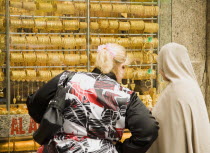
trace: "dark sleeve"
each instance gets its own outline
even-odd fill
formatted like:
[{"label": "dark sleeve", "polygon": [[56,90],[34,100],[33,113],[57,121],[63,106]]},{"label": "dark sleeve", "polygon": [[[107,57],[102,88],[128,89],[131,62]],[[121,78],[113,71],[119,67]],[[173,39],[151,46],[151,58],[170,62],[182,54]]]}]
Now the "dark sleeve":
[{"label": "dark sleeve", "polygon": [[[57,89],[57,85],[60,78],[60,76],[64,73],[61,73],[52,79],[41,87],[33,94],[29,96],[27,102],[26,102],[30,116],[38,123],[40,123],[42,118],[42,115],[46,110],[50,100],[55,96]],[[38,107],[40,108],[37,108]]]},{"label": "dark sleeve", "polygon": [[158,123],[155,119],[151,114],[151,113],[142,102],[138,97],[136,93],[131,94],[131,100],[129,105],[127,109],[125,123],[126,121],[126,126],[130,131],[132,135],[129,139],[126,139],[123,143],[123,153],[145,153],[156,139],[158,135],[158,130],[159,128]]}]

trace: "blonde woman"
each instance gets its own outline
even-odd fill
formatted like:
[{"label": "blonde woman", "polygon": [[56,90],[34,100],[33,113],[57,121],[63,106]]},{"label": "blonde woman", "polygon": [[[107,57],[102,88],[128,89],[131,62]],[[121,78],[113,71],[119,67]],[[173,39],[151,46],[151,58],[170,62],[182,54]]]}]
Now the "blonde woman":
[{"label": "blonde woman", "polygon": [[[124,88],[117,82],[121,82],[124,72],[124,68],[127,58],[125,48],[116,44],[109,43],[98,47],[97,55],[95,64],[95,68],[92,73],[66,71],[54,78],[36,92],[30,102],[28,102],[28,106],[34,102],[39,102],[40,104],[48,102],[55,96],[60,96],[55,94],[58,85],[63,85],[65,92],[63,98],[67,105],[63,111],[63,125],[59,131],[55,131],[54,136],[43,143],[41,148],[39,148],[38,153],[53,153],[55,152],[62,153],[116,153],[120,152],[125,153],[145,153],[157,137],[159,128],[158,124],[151,114],[134,92],[126,88]],[[123,144],[118,142],[121,138],[125,128],[127,128],[131,131],[132,135],[130,138],[125,140]],[[36,117],[37,108],[33,111],[29,111],[29,114]],[[41,116],[34,118],[36,121],[41,122]],[[46,127],[47,129],[51,127]]]},{"label": "blonde woman", "polygon": [[195,76],[193,68],[191,64],[187,49],[183,46],[176,43],[170,43],[163,46],[158,56],[159,71],[162,75],[165,80],[170,82],[166,88],[162,93],[152,113],[156,118],[160,124],[159,136],[150,149],[147,153],[210,153],[210,129],[209,120],[206,107],[205,102]]}]

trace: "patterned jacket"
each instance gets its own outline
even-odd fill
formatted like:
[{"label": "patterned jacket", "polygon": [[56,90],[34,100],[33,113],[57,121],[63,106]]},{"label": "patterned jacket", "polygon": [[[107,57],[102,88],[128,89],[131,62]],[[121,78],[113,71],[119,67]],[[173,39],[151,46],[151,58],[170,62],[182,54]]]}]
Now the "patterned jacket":
[{"label": "patterned jacket", "polygon": [[[65,99],[67,106],[63,112],[64,123],[62,128],[57,133],[51,141],[55,148],[56,152],[63,153],[104,153],[131,152],[145,153],[157,137],[158,128],[158,124],[152,116],[149,110],[144,105],[134,92],[121,86],[117,82],[106,75],[94,73],[78,72],[72,72],[66,71],[50,81],[39,90],[37,95],[36,93],[37,99],[41,93],[43,95],[39,97],[48,97],[49,91],[46,89],[53,84],[57,84],[62,83],[68,77],[68,73],[72,73],[71,79],[70,79],[65,83],[66,93]],[[116,148],[113,142],[116,142],[122,138],[123,131],[126,127],[132,132],[132,137]],[[49,89],[53,91],[57,89]]]}]

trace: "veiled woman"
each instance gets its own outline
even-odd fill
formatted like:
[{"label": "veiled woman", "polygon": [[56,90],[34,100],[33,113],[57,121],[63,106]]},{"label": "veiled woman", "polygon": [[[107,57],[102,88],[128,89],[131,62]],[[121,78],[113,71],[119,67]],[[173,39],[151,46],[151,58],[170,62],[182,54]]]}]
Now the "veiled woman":
[{"label": "veiled woman", "polygon": [[159,135],[158,139],[154,143],[147,153],[210,153],[210,127],[209,120],[205,103],[204,99],[199,86],[197,82],[191,62],[188,53],[187,49],[183,46],[176,43],[169,43],[162,47],[158,57],[159,71],[165,80],[169,81],[168,85],[162,93],[156,105],[153,110],[153,114],[154,116],[160,124],[160,128]]}]

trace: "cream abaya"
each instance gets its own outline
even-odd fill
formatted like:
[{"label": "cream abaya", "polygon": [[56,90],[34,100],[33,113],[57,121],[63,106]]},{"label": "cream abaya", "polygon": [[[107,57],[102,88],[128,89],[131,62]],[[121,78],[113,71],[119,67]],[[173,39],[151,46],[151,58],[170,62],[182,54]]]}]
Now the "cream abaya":
[{"label": "cream abaya", "polygon": [[159,135],[157,139],[153,144],[147,153],[210,153],[210,126],[206,107],[205,102],[198,84],[188,55],[187,50],[184,46],[174,43],[170,43],[162,47],[158,57],[159,70],[163,71],[166,77],[170,82],[166,89],[162,93],[159,99],[152,112],[155,117],[160,125]]}]

